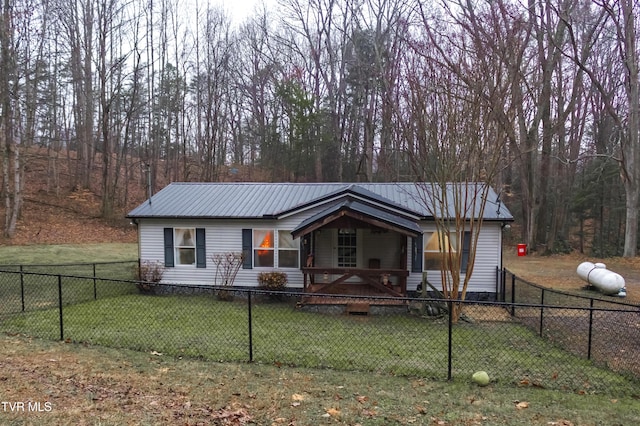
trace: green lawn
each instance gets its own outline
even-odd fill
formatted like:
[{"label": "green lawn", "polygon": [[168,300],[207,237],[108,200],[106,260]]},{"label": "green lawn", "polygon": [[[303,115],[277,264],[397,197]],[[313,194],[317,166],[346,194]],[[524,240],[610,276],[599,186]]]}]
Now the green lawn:
[{"label": "green lawn", "polygon": [[[251,335],[246,301],[224,302],[205,296],[155,296],[138,294],[134,283],[124,281],[132,278],[132,263],[95,265],[97,275],[111,280],[70,277],[65,275],[93,275],[93,265],[23,267],[23,270],[64,274],[61,278],[63,307],[63,337],[68,340],[112,347],[151,351],[177,357],[186,357],[219,361],[247,361],[251,350],[253,360],[259,363],[348,370],[372,371],[445,380],[448,372],[448,325],[445,319],[427,319],[403,314],[362,316],[327,315],[299,310],[289,304],[258,301],[253,306]],[[453,378],[468,377],[476,370],[487,370],[495,383],[499,382],[591,393],[633,393],[637,384],[557,348],[522,325],[508,321],[478,321],[474,323],[461,322],[453,327],[451,365]],[[0,274],[0,330],[53,339],[60,339],[58,275]],[[41,259],[43,263],[93,261],[121,261],[134,259],[138,246],[123,244],[83,246],[39,246],[28,248],[0,248],[3,263],[20,263]]]},{"label": "green lawn", "polygon": [[242,420],[255,425],[484,425],[499,426],[600,425],[635,425],[640,423],[640,402],[637,398],[561,391],[494,381],[487,387],[478,387],[463,375],[452,381],[432,380],[422,377],[404,377],[383,373],[367,373],[325,369],[292,368],[271,364],[221,363],[135,351],[14,336],[0,336],[0,357],[3,361],[3,397],[8,401],[39,401],[52,403],[51,412],[5,412],[0,414],[0,423],[20,425],[106,425],[215,424],[232,423],[232,418],[223,416],[237,414],[237,425]]},{"label": "green lawn", "polygon": [[[118,282],[122,280],[132,280],[134,276],[134,267],[137,263],[137,244],[88,244],[78,245],[0,246],[0,270],[18,272],[22,270],[23,274],[0,274],[0,315],[15,312],[45,309],[58,306],[59,302],[58,280],[60,276],[63,291],[62,300],[64,305],[77,303],[94,299],[135,292],[135,285]],[[100,277],[97,280],[77,277]]]},{"label": "green lawn", "polygon": [[0,265],[57,265],[61,264],[128,261],[137,260],[138,256],[138,244],[114,243],[112,244],[75,244],[8,246],[0,246]]},{"label": "green lawn", "polygon": [[[104,298],[137,292],[133,279],[133,263],[100,264],[100,270],[96,272],[96,276],[108,276],[112,279],[96,279],[62,275],[10,272],[0,272],[0,315],[23,311],[31,311],[58,307],[60,301],[59,289],[62,288],[62,305],[74,304],[99,298]],[[92,271],[89,275],[94,275]]]},{"label": "green lawn", "polygon": [[[18,271],[22,266],[22,271],[43,274],[61,274],[69,276],[95,276],[103,278],[120,279],[132,279],[132,267],[138,260],[137,244],[114,243],[115,244],[56,245],[20,246],[10,246],[0,247],[0,269]],[[123,262],[118,264],[113,262]]]},{"label": "green lawn", "polygon": [[[327,315],[302,311],[288,303],[254,303],[252,321],[253,360],[259,363],[345,370],[357,370],[447,380],[448,325],[446,320],[427,319],[406,315],[351,316],[341,315]],[[222,302],[212,297],[198,296],[157,296],[130,294],[64,307],[63,323],[65,339],[99,345],[160,353],[175,357],[187,357],[218,361],[249,361],[249,324],[246,301]],[[454,378],[469,378],[474,371],[487,370],[494,382],[567,390],[589,393],[630,394],[637,391],[638,383],[603,369],[598,368],[553,346],[524,327],[512,322],[485,322],[454,324],[452,343],[452,373]],[[50,309],[13,315],[0,325],[3,331],[59,340],[60,334],[57,309]]]}]

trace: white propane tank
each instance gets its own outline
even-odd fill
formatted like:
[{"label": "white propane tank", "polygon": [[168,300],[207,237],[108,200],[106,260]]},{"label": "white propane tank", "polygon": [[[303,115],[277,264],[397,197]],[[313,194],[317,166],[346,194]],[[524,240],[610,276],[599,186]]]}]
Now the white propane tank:
[{"label": "white propane tank", "polygon": [[602,263],[582,262],[577,268],[577,273],[581,278],[591,285],[597,288],[601,292],[605,294],[610,295],[626,293],[624,277],[616,273],[606,269],[606,265]]}]

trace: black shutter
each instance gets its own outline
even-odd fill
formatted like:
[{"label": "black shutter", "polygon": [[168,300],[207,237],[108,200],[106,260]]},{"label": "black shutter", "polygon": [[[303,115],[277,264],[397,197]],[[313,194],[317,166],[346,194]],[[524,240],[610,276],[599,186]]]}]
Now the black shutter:
[{"label": "black shutter", "polygon": [[412,238],[412,272],[422,273],[423,267],[423,235],[421,234]]},{"label": "black shutter", "polygon": [[471,242],[471,232],[465,231],[463,239],[463,245],[461,265],[461,272],[466,274],[466,271],[469,259]]},{"label": "black shutter", "polygon": [[206,268],[206,247],[205,228],[196,228],[196,268]]},{"label": "black shutter", "polygon": [[164,228],[164,249],[165,267],[174,267],[174,253],[173,232],[173,228]]},{"label": "black shutter", "polygon": [[252,269],[252,229],[242,229],[242,242],[243,264],[243,269]]}]

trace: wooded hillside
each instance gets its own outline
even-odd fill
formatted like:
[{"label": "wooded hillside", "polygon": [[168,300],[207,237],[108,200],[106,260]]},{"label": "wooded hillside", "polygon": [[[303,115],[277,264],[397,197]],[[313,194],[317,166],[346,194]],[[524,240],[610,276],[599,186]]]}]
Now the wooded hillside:
[{"label": "wooded hillside", "polygon": [[[588,250],[599,256],[618,255],[635,256],[638,248],[638,213],[640,198],[640,93],[638,77],[637,15],[640,11],[632,0],[593,2],[577,0],[484,0],[424,2],[413,0],[280,0],[277,6],[255,11],[245,22],[236,25],[222,10],[200,0],[125,1],[121,0],[3,0],[0,20],[0,154],[2,161],[3,234],[10,240],[20,233],[20,217],[26,220],[32,206],[71,197],[79,207],[91,202],[98,216],[106,220],[121,219],[127,209],[170,181],[262,180],[271,181],[409,181],[437,175],[458,181],[483,180],[494,186],[517,219],[518,240],[542,251]],[[44,180],[33,183],[35,163]]]}]

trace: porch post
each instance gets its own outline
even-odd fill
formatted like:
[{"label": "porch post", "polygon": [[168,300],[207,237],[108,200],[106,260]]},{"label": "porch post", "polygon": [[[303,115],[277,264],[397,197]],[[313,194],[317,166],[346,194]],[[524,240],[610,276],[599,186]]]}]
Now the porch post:
[{"label": "porch post", "polygon": [[[407,246],[408,237],[405,235],[403,235],[401,246],[401,260],[400,269],[404,269],[405,271],[409,272],[408,267],[408,259],[407,250],[408,244]],[[399,277],[399,282],[402,294],[406,297],[407,295],[407,280],[408,276]]]}]

